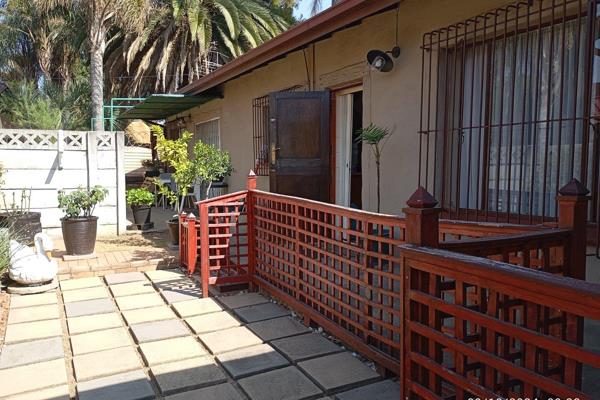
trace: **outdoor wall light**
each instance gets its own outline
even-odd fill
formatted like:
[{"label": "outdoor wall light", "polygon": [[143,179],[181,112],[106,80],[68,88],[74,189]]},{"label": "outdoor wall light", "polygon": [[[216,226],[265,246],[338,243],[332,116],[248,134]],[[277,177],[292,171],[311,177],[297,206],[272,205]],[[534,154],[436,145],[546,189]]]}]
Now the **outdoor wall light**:
[{"label": "outdoor wall light", "polygon": [[390,55],[394,58],[398,58],[401,52],[400,47],[396,46],[391,51],[372,50],[368,52],[367,57],[368,64],[375,69],[384,72],[388,72],[393,69],[394,63]]}]

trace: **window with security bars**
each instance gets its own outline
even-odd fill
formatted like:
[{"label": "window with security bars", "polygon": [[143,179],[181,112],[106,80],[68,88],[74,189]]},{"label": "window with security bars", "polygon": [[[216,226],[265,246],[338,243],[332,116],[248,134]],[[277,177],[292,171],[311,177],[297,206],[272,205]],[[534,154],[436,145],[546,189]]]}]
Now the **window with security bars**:
[{"label": "window with security bars", "polygon": [[575,177],[592,190],[594,204],[598,204],[598,157],[596,132],[599,114],[595,99],[600,95],[599,29],[600,9],[596,0],[533,0],[518,2],[426,34],[423,39],[423,70],[420,137],[421,143],[419,182],[433,192],[444,208],[448,218],[526,223],[540,222],[557,218],[557,190]]},{"label": "window with security bars", "polygon": [[[255,164],[254,171],[258,176],[269,176],[269,170],[269,96],[267,95],[253,99],[253,137],[254,163]],[[303,86],[297,85],[280,91],[281,92],[292,92],[302,90]]]},{"label": "window with security bars", "polygon": [[218,148],[221,148],[219,126],[219,119],[216,119],[204,122],[196,124],[194,137],[195,141],[199,140],[205,143],[214,145]]}]

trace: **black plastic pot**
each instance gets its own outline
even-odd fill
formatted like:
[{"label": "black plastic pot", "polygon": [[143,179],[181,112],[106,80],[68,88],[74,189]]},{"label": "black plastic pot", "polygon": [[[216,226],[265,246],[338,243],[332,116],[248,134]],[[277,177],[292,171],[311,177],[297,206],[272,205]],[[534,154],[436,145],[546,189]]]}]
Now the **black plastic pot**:
[{"label": "black plastic pot", "polygon": [[149,224],[151,220],[151,206],[143,205],[131,205],[133,215],[134,223],[137,225],[142,225]]},{"label": "black plastic pot", "polygon": [[175,246],[179,245],[179,223],[178,219],[168,220],[167,223],[169,233],[170,243],[171,245]]},{"label": "black plastic pot", "polygon": [[41,217],[41,213],[37,212],[28,212],[19,214],[0,213],[0,226],[14,226],[19,232],[19,240],[32,245],[35,234],[42,232]]},{"label": "black plastic pot", "polygon": [[92,216],[93,217],[77,218],[62,218],[61,221],[63,238],[65,245],[66,251],[68,255],[85,255],[92,254],[94,251],[97,232],[97,225],[98,217]]}]

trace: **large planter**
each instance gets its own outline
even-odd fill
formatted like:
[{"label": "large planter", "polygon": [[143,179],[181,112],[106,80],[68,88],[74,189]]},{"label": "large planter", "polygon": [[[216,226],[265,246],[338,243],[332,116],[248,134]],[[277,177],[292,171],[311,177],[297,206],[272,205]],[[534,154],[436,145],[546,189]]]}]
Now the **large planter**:
[{"label": "large planter", "polygon": [[143,205],[131,205],[131,209],[133,214],[134,223],[141,226],[144,225],[149,225],[151,220],[151,206]]},{"label": "large planter", "polygon": [[37,212],[27,212],[18,214],[0,213],[0,226],[9,225],[9,224],[15,226],[19,232],[19,241],[25,242],[32,245],[35,234],[42,232],[41,217],[41,213]]},{"label": "large planter", "polygon": [[174,219],[176,220],[171,220],[167,221],[168,231],[169,231],[170,243],[171,245],[175,246],[179,245],[179,223],[178,219]]},{"label": "large planter", "polygon": [[97,225],[98,217],[92,216],[93,217],[71,218],[62,218],[61,221],[63,238],[65,245],[66,251],[68,255],[88,255],[94,252],[97,230]]}]

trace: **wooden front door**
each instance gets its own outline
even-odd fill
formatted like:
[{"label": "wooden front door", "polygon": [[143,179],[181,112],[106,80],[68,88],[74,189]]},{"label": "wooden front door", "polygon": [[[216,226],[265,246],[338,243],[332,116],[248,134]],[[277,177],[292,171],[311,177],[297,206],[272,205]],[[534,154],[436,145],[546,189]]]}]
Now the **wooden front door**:
[{"label": "wooden front door", "polygon": [[271,93],[270,98],[270,188],[272,192],[326,202],[330,202],[330,184],[329,91],[320,92],[287,92]]}]

